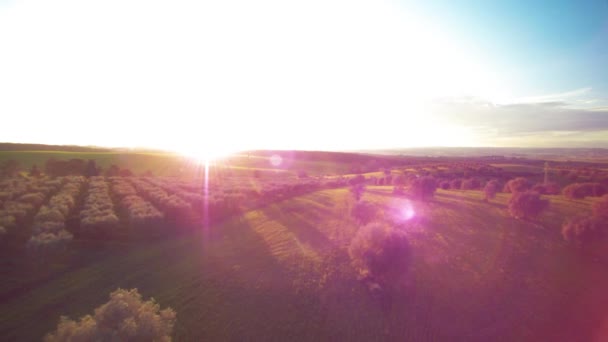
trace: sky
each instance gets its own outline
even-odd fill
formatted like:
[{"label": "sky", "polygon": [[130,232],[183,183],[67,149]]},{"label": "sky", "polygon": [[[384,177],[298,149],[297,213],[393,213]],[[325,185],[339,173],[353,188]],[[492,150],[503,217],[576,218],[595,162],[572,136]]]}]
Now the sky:
[{"label": "sky", "polygon": [[296,1],[262,0],[257,1],[55,0],[0,0],[0,141],[15,142],[161,148],[211,156],[244,149],[305,149],[336,150],[438,146],[608,147],[608,1],[438,1],[318,0]]}]

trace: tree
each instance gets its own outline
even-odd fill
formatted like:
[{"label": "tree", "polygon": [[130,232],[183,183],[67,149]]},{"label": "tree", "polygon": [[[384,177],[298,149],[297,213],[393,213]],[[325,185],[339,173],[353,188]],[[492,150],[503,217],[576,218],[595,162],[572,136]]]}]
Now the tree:
[{"label": "tree", "polygon": [[356,201],[359,201],[361,198],[365,190],[365,184],[363,183],[354,183],[356,184],[352,184],[349,189],[350,193],[352,194]]},{"label": "tree", "polygon": [[505,185],[503,189],[503,192],[512,193],[521,192],[529,190],[531,186],[530,182],[525,178],[521,177],[519,177],[508,181]]},{"label": "tree", "polygon": [[487,182],[484,188],[484,201],[488,201],[495,198],[498,191],[499,187],[498,181],[494,180],[490,180],[492,181]]},{"label": "tree", "polygon": [[462,179],[455,179],[450,182],[450,188],[456,190],[461,189],[462,185]]},{"label": "tree", "polygon": [[593,241],[604,237],[606,233],[606,222],[596,217],[578,217],[566,221],[562,227],[562,235],[566,241],[581,246],[585,245]]},{"label": "tree", "polygon": [[377,211],[377,207],[372,203],[365,201],[359,201],[352,207],[351,214],[359,224],[366,224],[372,221],[376,217]]},{"label": "tree", "polygon": [[396,194],[402,194],[403,192],[403,190],[407,180],[405,176],[406,175],[401,174],[396,176],[393,179],[393,183],[394,187],[393,192]]},{"label": "tree", "polygon": [[113,164],[106,170],[105,175],[105,176],[110,177],[119,176],[121,171],[119,167],[117,165]]},{"label": "tree", "polygon": [[144,302],[137,289],[128,290],[118,289],[110,294],[110,300],[96,309],[93,315],[87,315],[76,321],[71,320],[66,317],[62,317],[56,330],[48,334],[45,338],[46,342],[80,341],[98,341],[102,342],[111,341],[171,341],[171,335],[176,319],[176,313],[170,308],[160,310],[160,306],[152,299]]},{"label": "tree", "polygon": [[14,177],[16,176],[19,169],[19,162],[13,159],[12,159],[4,161],[1,165],[0,163],[0,176],[5,177]]},{"label": "tree", "polygon": [[594,203],[592,207],[593,211],[593,216],[601,219],[608,220],[608,195],[604,195],[600,200]]},{"label": "tree", "polygon": [[32,177],[40,177],[41,175],[41,173],[37,165],[35,163],[30,170],[29,173],[29,175]]},{"label": "tree", "polygon": [[377,222],[372,222],[360,228],[349,246],[349,254],[353,264],[362,278],[372,280],[384,286],[400,286],[407,275],[409,267],[411,256],[410,244],[403,232],[385,224]]},{"label": "tree", "polygon": [[549,206],[549,201],[541,198],[539,193],[532,191],[525,191],[523,192],[514,192],[508,203],[509,212],[514,217],[518,219],[532,219],[536,217]]},{"label": "tree", "polygon": [[410,191],[413,196],[421,200],[427,200],[431,198],[434,194],[436,190],[436,182],[434,178],[429,176],[425,176],[417,178],[411,183],[410,187]]},{"label": "tree", "polygon": [[129,177],[133,176],[133,172],[130,170],[126,168],[119,170],[119,176],[124,177]]},{"label": "tree", "polygon": [[87,164],[85,171],[85,176],[87,177],[91,177],[98,176],[100,172],[100,171],[97,166],[95,161],[91,159],[90,159]]}]

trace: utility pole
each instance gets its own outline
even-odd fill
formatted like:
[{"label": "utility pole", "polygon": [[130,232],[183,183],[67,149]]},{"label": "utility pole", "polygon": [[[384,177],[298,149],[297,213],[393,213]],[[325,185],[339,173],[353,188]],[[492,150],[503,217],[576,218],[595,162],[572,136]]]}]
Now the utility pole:
[{"label": "utility pole", "polygon": [[545,162],[544,175],[544,184],[547,185],[548,183],[548,179],[549,165],[548,161]]}]

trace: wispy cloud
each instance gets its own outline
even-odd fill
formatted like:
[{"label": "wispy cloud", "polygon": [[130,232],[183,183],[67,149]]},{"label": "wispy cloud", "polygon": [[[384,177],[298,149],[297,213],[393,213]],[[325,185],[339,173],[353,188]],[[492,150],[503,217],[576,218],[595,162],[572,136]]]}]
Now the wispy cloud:
[{"label": "wispy cloud", "polygon": [[592,91],[592,87],[585,87],[569,91],[558,93],[541,95],[537,96],[532,96],[515,99],[512,103],[533,103],[556,102],[564,102],[568,100],[572,101],[584,95],[588,95]]}]

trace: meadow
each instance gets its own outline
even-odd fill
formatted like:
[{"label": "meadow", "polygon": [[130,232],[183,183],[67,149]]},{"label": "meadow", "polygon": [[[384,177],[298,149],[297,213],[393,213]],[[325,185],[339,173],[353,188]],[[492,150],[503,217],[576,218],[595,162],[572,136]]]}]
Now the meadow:
[{"label": "meadow", "polygon": [[556,200],[541,220],[547,222],[542,226],[509,218],[505,208],[506,196],[500,194],[495,202],[485,203],[477,191],[440,191],[432,202],[424,203],[393,195],[388,187],[369,187],[363,198],[385,208],[386,216],[407,200],[413,205],[420,219],[412,223],[407,232],[415,251],[412,261],[411,282],[405,292],[395,298],[392,309],[387,313],[357,280],[346,250],[357,228],[354,221],[347,219],[351,200],[346,189],[325,190],[275,203],[263,208],[251,210],[206,230],[164,241],[129,243],[80,241],[60,259],[48,264],[29,264],[22,259],[4,261],[3,308],[0,318],[0,334],[9,340],[37,340],[56,325],[60,314],[79,317],[102,303],[115,287],[135,288],[177,311],[178,319],[174,337],[176,341],[199,340],[451,340],[587,340],[605,313],[608,296],[604,290],[608,284],[605,263],[592,262],[562,241],[560,231],[561,218],[570,211],[588,210],[588,201]]}]

